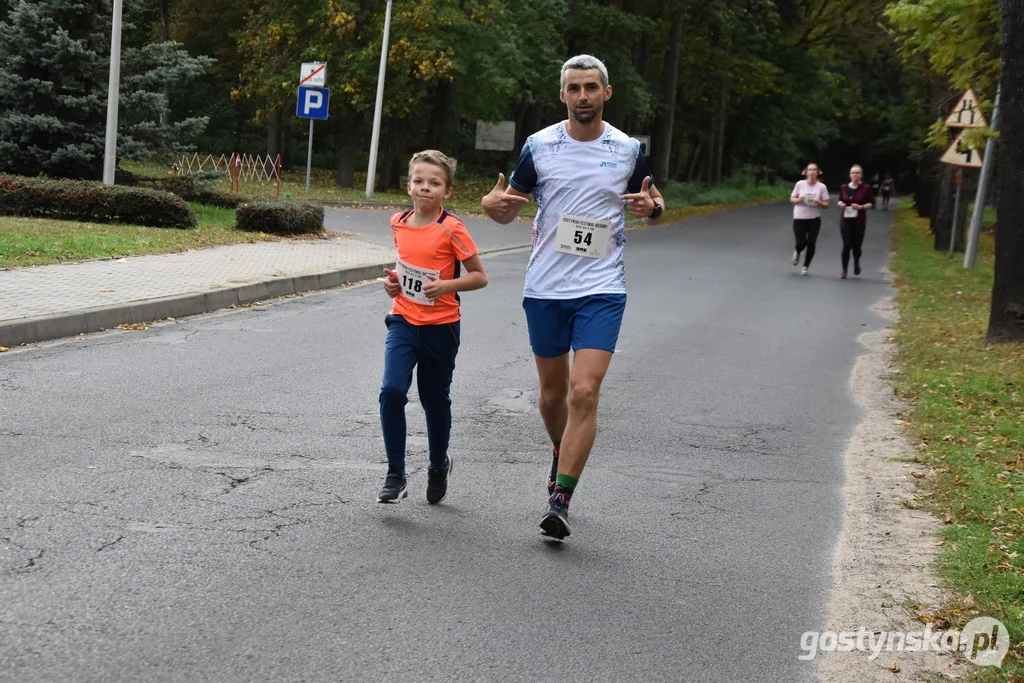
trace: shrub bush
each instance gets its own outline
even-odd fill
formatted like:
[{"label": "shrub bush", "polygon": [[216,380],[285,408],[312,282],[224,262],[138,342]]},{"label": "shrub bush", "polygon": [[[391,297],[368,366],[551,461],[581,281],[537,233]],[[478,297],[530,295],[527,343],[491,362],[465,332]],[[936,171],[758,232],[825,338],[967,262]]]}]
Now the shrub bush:
[{"label": "shrub bush", "polygon": [[[241,197],[217,190],[212,187],[212,183],[220,179],[213,178],[186,176],[170,176],[166,178],[140,178],[139,183],[158,189],[174,193],[186,201],[226,208],[236,208],[244,201]],[[220,176],[227,176],[221,172]]]},{"label": "shrub bush", "polygon": [[240,205],[236,211],[236,230],[274,234],[295,234],[318,233],[323,231],[324,211],[321,206],[302,202],[288,202],[268,200],[263,200]]},{"label": "shrub bush", "polygon": [[26,178],[0,174],[0,215],[10,215],[94,222],[121,222],[129,224],[157,227],[192,228],[198,224],[190,205],[174,194],[138,188],[105,185],[99,182]]}]

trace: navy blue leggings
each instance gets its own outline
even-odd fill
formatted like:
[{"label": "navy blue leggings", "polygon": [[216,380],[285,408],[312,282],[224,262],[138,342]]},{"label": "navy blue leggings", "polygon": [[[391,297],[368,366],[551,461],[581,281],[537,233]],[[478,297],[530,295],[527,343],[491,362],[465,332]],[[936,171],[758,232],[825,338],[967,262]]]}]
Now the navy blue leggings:
[{"label": "navy blue leggings", "polygon": [[412,380],[413,369],[416,368],[418,394],[426,416],[430,465],[443,466],[446,460],[451,428],[451,411],[450,388],[460,341],[460,322],[436,325],[411,325],[400,315],[387,315],[384,320],[388,330],[386,339],[384,370],[379,400],[382,431],[389,465],[404,472],[407,430],[405,407]]}]

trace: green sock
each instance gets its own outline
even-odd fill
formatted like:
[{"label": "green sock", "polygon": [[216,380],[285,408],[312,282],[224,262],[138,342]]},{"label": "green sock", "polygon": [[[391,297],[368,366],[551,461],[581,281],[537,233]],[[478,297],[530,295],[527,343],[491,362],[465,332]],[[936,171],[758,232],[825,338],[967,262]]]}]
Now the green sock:
[{"label": "green sock", "polygon": [[578,479],[564,474],[558,473],[555,479],[556,486],[560,486],[570,492],[574,491],[578,483]]}]

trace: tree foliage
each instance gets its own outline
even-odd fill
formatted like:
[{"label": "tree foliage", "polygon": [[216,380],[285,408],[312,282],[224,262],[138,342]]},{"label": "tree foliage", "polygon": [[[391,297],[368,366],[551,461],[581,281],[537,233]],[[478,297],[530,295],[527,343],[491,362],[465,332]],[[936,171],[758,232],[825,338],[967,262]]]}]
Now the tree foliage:
[{"label": "tree foliage", "polygon": [[[27,175],[47,174],[56,177],[97,178],[101,171],[104,148],[110,45],[111,5],[109,0],[45,0],[31,3],[23,0],[11,8],[6,22],[0,25],[0,61],[8,66],[0,73],[0,96],[6,104],[0,115],[0,170]],[[169,152],[205,125],[203,117],[191,117],[170,125],[159,123],[168,106],[163,89],[187,82],[209,66],[211,59],[191,57],[174,43],[165,42],[136,47],[127,46],[122,52],[119,153],[130,158]]]}]

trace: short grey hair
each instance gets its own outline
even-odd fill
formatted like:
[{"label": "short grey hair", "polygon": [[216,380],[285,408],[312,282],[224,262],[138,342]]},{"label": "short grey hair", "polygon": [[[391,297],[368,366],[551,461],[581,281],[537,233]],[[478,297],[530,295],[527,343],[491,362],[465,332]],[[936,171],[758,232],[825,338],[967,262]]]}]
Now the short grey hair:
[{"label": "short grey hair", "polygon": [[560,80],[560,89],[564,89],[566,78],[566,72],[571,69],[574,70],[583,70],[598,69],[601,75],[602,87],[606,87],[610,84],[607,69],[602,61],[591,55],[583,54],[571,58],[564,63],[561,69]]}]

